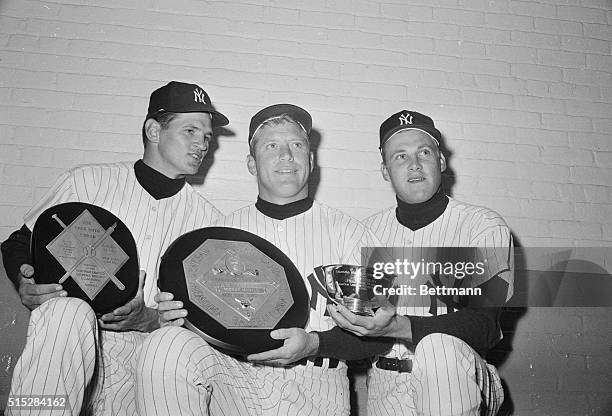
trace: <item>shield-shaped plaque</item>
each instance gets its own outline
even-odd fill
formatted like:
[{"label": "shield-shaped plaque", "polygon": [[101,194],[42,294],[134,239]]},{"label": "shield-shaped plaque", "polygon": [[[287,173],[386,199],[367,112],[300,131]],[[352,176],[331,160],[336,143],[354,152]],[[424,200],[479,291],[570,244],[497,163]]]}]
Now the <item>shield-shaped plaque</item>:
[{"label": "shield-shaped plaque", "polygon": [[293,263],[281,250],[265,239],[243,230],[226,227],[207,227],[190,232],[175,240],[162,257],[158,282],[160,290],[173,293],[175,300],[181,300],[188,312],[186,326],[203,337],[206,341],[224,351],[233,354],[249,354],[282,347],[283,341],[271,339],[269,332],[277,328],[304,327],[308,321],[309,299],[303,278]]},{"label": "shield-shaped plaque", "polygon": [[129,229],[112,213],[98,206],[80,202],[68,202],[50,207],[38,217],[33,230],[31,242],[31,251],[36,283],[60,283],[70,296],[82,299],[89,303],[98,316],[107,313],[124,304],[135,296],[138,289],[138,279],[139,269],[136,245]]}]

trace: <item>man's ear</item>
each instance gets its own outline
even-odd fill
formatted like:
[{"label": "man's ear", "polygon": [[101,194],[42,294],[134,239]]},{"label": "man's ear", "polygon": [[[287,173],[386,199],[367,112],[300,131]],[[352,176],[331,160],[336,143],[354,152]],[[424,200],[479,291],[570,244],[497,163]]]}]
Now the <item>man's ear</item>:
[{"label": "man's ear", "polygon": [[441,151],[440,153],[440,168],[441,172],[444,172],[446,170],[447,166],[445,157]]},{"label": "man's ear", "polygon": [[247,157],[246,162],[247,160],[247,166],[248,170],[253,176],[257,176],[257,171],[255,158],[252,155],[248,154]]},{"label": "man's ear", "polygon": [[381,162],[381,172],[383,177],[385,181],[390,182],[390,176],[387,168],[384,162]]},{"label": "man's ear", "polygon": [[152,118],[149,118],[145,123],[145,132],[147,137],[150,142],[157,143],[159,142],[159,134],[161,130],[161,126],[159,122]]},{"label": "man's ear", "polygon": [[314,155],[312,151],[310,153],[310,173],[312,173],[314,169]]}]

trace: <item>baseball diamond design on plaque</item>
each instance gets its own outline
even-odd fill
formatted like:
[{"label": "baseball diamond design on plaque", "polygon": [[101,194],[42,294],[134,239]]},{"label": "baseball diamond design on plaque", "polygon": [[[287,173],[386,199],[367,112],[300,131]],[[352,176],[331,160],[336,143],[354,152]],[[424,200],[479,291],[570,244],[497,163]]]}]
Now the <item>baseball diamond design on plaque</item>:
[{"label": "baseball diamond design on plaque", "polygon": [[182,261],[189,299],[227,329],[246,329],[250,328],[273,329],[294,303],[284,268],[248,242],[208,239]]},{"label": "baseball diamond design on plaque", "polygon": [[106,230],[86,208],[76,219],[66,226],[56,213],[51,217],[63,227],[63,231],[47,245],[47,249],[66,271],[59,281],[60,285],[70,276],[92,301],[110,280],[121,291],[125,290],[125,286],[115,275],[120,268],[125,264],[129,257],[111,236],[116,227],[116,223]]}]

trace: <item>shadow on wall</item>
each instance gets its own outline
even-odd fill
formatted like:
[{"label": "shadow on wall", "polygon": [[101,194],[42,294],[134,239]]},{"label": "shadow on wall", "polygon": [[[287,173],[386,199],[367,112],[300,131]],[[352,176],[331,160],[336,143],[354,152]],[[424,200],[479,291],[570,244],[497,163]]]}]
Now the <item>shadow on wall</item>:
[{"label": "shadow on wall", "polygon": [[[515,236],[515,285],[514,296],[503,309],[501,317],[501,327],[504,337],[487,355],[487,361],[499,368],[508,358],[513,351],[512,347],[518,321],[528,313],[540,308],[548,309],[552,315],[563,308],[598,308],[609,309],[612,305],[612,275],[597,263],[610,264],[612,249],[608,247],[523,247]],[[516,410],[508,384],[504,382],[504,391],[506,398],[499,414],[500,416],[511,415]],[[612,414],[612,399],[604,403],[593,401],[592,406],[605,406],[605,412],[596,414]],[[590,331],[601,330],[606,331],[605,324],[597,323]],[[526,388],[520,385],[523,381],[515,378],[513,386],[522,390]],[[584,377],[587,373],[577,372],[576,377]],[[535,344],[535,350],[543,348]],[[529,330],[538,331],[537,327]],[[573,394],[570,389],[566,393]],[[586,261],[585,256],[591,259]],[[522,405],[526,403],[516,403]]]},{"label": "shadow on wall", "polygon": [[439,148],[442,153],[446,159],[446,170],[442,173],[441,186],[444,192],[449,196],[453,197],[452,190],[456,182],[456,176],[454,171],[452,167],[452,152],[447,148],[446,143],[444,136],[442,138]]},{"label": "shadow on wall", "polygon": [[310,149],[314,156],[313,169],[309,177],[309,196],[314,199],[316,198],[316,194],[318,190],[321,178],[321,173],[320,168],[318,164],[318,160],[317,156],[322,137],[319,131],[313,128],[309,136],[310,142]]}]

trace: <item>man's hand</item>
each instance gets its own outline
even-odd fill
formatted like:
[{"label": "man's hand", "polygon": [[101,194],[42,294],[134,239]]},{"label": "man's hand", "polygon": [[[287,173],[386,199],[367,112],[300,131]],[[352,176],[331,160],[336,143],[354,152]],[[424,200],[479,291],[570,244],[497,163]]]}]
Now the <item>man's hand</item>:
[{"label": "man's hand", "polygon": [[400,338],[411,341],[412,337],[410,322],[408,318],[396,315],[395,307],[391,305],[386,305],[379,308],[373,317],[367,316],[362,316],[354,314],[342,305],[328,305],[327,310],[338,326],[351,332],[359,336],[384,337],[389,337]]},{"label": "man's hand", "polygon": [[18,277],[19,285],[18,291],[22,304],[32,311],[46,301],[55,297],[63,297],[67,296],[67,292],[63,290],[62,286],[59,284],[36,284],[32,278],[34,274],[34,268],[28,264],[23,264],[20,268],[20,272]]},{"label": "man's hand", "polygon": [[182,326],[184,323],[184,319],[187,315],[187,310],[183,308],[183,303],[180,301],[173,301],[174,297],[172,293],[166,292],[159,292],[154,299],[158,304],[158,315],[160,327],[169,326]]},{"label": "man's hand", "polygon": [[134,331],[149,332],[159,327],[157,314],[156,310],[146,307],[144,303],[144,296],[143,291],[146,274],[144,270],[140,270],[139,277],[139,288],[135,297],[124,305],[116,309],[112,312],[102,316],[99,321],[100,327],[107,330],[118,331]]},{"label": "man's hand", "polygon": [[280,329],[272,331],[270,335],[273,339],[284,340],[284,343],[282,347],[256,354],[252,354],[246,357],[250,361],[258,362],[264,364],[281,366],[288,365],[303,358],[316,355],[319,345],[319,341],[317,333],[309,333],[300,328],[289,328],[287,329]]}]

